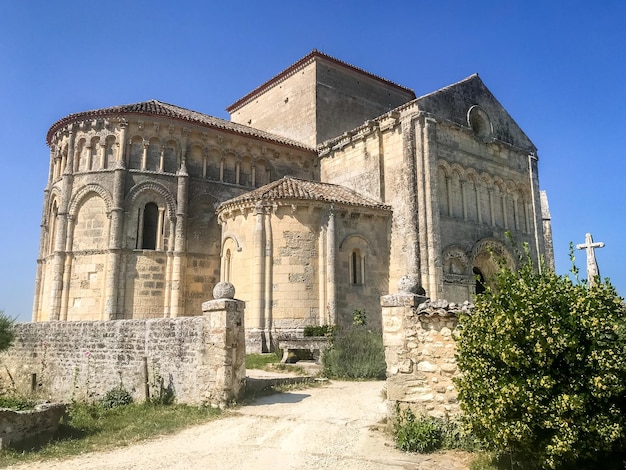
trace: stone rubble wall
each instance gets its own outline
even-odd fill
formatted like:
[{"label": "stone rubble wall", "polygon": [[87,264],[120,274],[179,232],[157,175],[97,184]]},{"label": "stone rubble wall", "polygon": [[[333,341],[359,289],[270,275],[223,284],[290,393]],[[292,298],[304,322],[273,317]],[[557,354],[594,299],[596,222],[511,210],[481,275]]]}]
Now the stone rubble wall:
[{"label": "stone rubble wall", "polygon": [[[102,397],[108,391],[122,384],[138,402],[145,399],[145,357],[151,396],[158,394],[161,386],[172,389],[176,402],[221,406],[238,397],[245,383],[245,345],[243,319],[243,302],[235,300],[217,300],[203,303],[204,316],[167,319],[25,323],[16,325],[16,337],[12,347],[0,355],[0,386],[15,387],[20,393],[56,401],[84,400],[91,401]],[[34,373],[35,390],[32,391]]]},{"label": "stone rubble wall", "polygon": [[445,300],[429,301],[422,297],[409,294],[383,296],[383,333],[387,366],[387,396],[390,406],[408,406],[416,412],[439,417],[458,415],[460,411],[453,379],[459,374],[455,358],[456,346],[454,337],[458,326],[458,312],[472,308],[468,302],[461,304],[449,303]]},{"label": "stone rubble wall", "polygon": [[46,404],[38,405],[34,410],[15,411],[8,409],[0,409],[0,450],[21,445],[35,445],[46,442],[52,438],[56,433],[58,429],[60,419],[65,413],[67,407],[63,404],[55,403],[57,404]]}]

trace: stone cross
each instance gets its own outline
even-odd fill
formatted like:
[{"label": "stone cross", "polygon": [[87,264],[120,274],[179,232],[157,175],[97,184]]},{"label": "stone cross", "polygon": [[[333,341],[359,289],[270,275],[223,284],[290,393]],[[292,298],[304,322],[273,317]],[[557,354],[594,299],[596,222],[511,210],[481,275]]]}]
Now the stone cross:
[{"label": "stone cross", "polygon": [[595,249],[604,247],[606,245],[602,242],[593,242],[592,236],[589,232],[586,235],[586,240],[584,244],[577,244],[576,248],[580,250],[584,249],[586,250],[587,264],[587,278],[590,286],[594,284],[596,277],[599,277],[599,271],[596,260],[595,255]]}]

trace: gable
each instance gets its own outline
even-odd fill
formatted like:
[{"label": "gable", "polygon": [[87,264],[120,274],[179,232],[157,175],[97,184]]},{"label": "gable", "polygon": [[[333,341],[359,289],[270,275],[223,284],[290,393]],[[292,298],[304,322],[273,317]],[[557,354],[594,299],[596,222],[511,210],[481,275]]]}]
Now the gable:
[{"label": "gable", "polygon": [[416,99],[419,110],[431,113],[443,119],[448,120],[465,127],[473,127],[470,123],[470,109],[477,106],[486,113],[493,129],[492,137],[496,139],[531,152],[535,152],[536,148],[530,140],[481,80],[477,73],[461,81]]}]

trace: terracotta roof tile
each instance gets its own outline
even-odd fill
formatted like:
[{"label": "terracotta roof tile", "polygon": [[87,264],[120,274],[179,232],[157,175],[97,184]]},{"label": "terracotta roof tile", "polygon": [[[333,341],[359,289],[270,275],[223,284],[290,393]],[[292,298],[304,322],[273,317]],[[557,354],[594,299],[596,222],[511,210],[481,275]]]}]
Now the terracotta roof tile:
[{"label": "terracotta roof tile", "polygon": [[177,106],[156,100],[142,102],[70,114],[53,124],[47,134],[47,141],[50,145],[52,135],[60,128],[72,121],[82,118],[112,116],[130,114],[165,116],[175,119],[182,120],[232,132],[284,144],[302,149],[314,151],[314,149],[296,141],[240,124],[235,123]]},{"label": "terracotta roof tile", "polygon": [[231,206],[243,203],[254,203],[262,201],[289,200],[304,200],[321,201],[346,205],[380,209],[391,210],[390,206],[362,195],[352,190],[342,186],[326,183],[317,182],[286,176],[281,179],[226,201],[219,206],[218,210]]}]

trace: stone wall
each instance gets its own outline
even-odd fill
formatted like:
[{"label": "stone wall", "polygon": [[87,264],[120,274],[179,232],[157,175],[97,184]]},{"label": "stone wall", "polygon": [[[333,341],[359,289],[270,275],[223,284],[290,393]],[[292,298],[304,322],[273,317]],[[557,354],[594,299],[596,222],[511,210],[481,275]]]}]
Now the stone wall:
[{"label": "stone wall", "polygon": [[453,381],[458,372],[455,356],[456,348],[454,336],[458,323],[457,314],[463,309],[472,308],[468,302],[461,305],[441,300],[430,302],[426,298],[412,294],[397,294],[382,297],[381,301],[383,308],[383,334],[387,367],[387,396],[390,406],[397,404],[408,406],[416,412],[440,417],[458,414],[460,410],[457,400],[457,393]]},{"label": "stone wall", "polygon": [[0,381],[16,387],[20,392],[30,395],[34,375],[35,395],[47,399],[65,401],[73,399],[95,400],[122,382],[136,400],[145,400],[146,367],[151,394],[158,393],[161,385],[172,390],[178,402],[195,404],[204,403],[220,406],[240,395],[245,378],[245,345],[243,319],[243,302],[237,300],[222,299],[203,303],[204,316],[169,319],[125,320],[98,322],[47,322],[17,324],[14,345],[0,356]]}]

